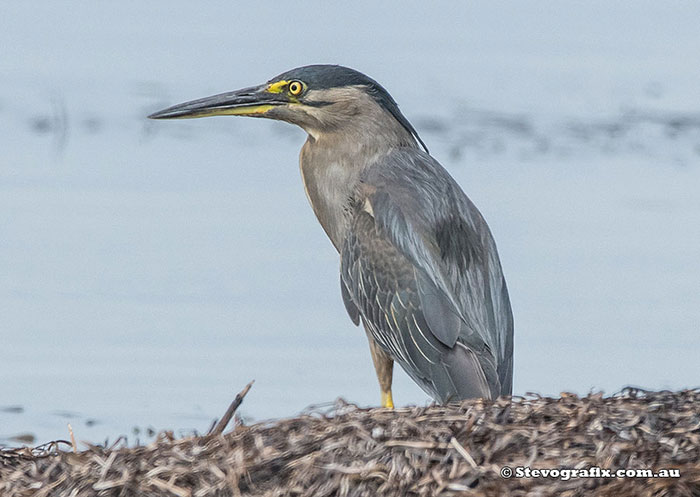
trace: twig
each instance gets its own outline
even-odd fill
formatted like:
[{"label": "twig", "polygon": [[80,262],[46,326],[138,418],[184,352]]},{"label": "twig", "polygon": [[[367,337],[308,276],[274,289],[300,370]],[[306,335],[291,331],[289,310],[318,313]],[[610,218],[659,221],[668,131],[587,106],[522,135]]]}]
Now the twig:
[{"label": "twig", "polygon": [[208,435],[214,435],[216,436],[222,434],[224,430],[229,423],[237,409],[252,386],[255,380],[253,380],[239,393],[236,396],[219,422],[209,431]]},{"label": "twig", "polygon": [[71,443],[73,450],[74,454],[78,452],[77,445],[72,427],[70,423],[68,423],[68,428],[70,436]]},{"label": "twig", "polygon": [[434,442],[430,441],[412,440],[388,440],[383,444],[387,447],[402,447],[416,449],[446,449],[450,446],[446,443]]},{"label": "twig", "polygon": [[180,497],[190,497],[192,494],[190,490],[185,488],[179,487],[169,482],[164,481],[157,478],[151,478],[147,483],[158,488],[162,490],[166,490]]},{"label": "twig", "polygon": [[456,438],[452,437],[450,443],[454,448],[469,464],[473,468],[477,470],[478,466],[473,458],[466,449],[466,448],[457,441]]}]

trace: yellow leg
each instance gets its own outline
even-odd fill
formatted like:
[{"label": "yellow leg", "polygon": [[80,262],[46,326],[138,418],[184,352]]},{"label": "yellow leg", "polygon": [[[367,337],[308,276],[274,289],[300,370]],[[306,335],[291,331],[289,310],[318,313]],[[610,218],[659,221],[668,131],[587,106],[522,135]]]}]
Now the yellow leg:
[{"label": "yellow leg", "polygon": [[379,382],[381,394],[381,406],[387,408],[394,408],[393,398],[391,388],[393,376],[393,360],[381,350],[372,337],[368,334],[370,349],[377,377]]}]

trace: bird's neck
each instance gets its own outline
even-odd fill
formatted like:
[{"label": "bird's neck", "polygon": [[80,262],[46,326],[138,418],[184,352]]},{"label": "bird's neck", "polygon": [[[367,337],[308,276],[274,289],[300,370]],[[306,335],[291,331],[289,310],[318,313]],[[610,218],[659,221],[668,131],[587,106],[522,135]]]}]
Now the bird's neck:
[{"label": "bird's neck", "polygon": [[318,219],[336,249],[340,251],[347,232],[349,221],[348,216],[349,206],[357,194],[357,186],[364,171],[391,150],[393,143],[385,141],[360,141],[328,135],[318,135],[314,136],[310,135],[303,147],[300,156],[300,168],[307,196]]}]

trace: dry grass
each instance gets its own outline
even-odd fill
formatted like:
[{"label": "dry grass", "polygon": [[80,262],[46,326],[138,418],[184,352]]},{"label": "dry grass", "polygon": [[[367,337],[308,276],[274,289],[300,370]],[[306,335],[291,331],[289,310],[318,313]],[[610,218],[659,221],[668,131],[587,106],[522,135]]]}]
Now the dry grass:
[{"label": "dry grass", "polygon": [[[339,402],[331,412],[315,412],[292,419],[236,427],[232,433],[178,439],[164,432],[154,444],[135,448],[93,447],[77,454],[55,442],[35,449],[0,450],[0,493],[3,497],[84,496],[317,496],[364,496],[507,495],[700,496],[700,390],[649,392],[628,389],[613,397],[564,395],[560,398],[518,397],[490,402],[475,400],[456,405],[417,408],[364,410]],[[589,479],[503,479],[498,472],[504,467],[559,468],[678,468],[681,478]]]}]

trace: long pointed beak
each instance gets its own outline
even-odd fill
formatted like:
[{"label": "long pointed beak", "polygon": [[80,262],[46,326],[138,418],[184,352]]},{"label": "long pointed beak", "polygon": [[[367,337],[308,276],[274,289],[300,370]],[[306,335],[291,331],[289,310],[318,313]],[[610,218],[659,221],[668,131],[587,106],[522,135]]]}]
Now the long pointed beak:
[{"label": "long pointed beak", "polygon": [[268,85],[262,85],[216,95],[175,105],[147,116],[152,119],[172,119],[195,118],[222,115],[233,115],[262,116],[274,107],[290,103],[284,93],[272,93],[268,91]]}]

